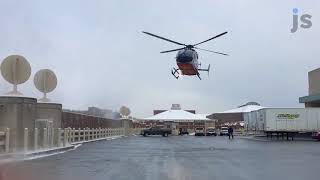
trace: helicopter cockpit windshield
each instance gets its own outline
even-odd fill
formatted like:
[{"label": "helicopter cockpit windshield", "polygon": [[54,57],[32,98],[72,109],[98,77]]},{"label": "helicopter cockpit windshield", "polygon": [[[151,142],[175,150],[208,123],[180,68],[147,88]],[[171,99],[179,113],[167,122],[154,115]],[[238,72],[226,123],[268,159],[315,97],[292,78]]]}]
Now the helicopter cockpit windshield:
[{"label": "helicopter cockpit windshield", "polygon": [[193,60],[193,57],[195,52],[193,50],[187,49],[183,49],[185,50],[180,50],[177,54],[176,58],[178,62],[184,63],[189,62]]}]

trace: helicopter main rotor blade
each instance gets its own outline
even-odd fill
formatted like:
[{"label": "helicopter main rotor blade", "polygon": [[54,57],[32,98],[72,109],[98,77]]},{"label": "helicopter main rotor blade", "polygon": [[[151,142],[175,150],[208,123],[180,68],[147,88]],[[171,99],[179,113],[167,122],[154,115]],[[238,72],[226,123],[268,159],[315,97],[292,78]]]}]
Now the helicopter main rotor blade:
[{"label": "helicopter main rotor blade", "polygon": [[193,46],[197,46],[198,45],[209,41],[219,37],[223,35],[228,33],[229,32],[224,32],[211,38],[207,40],[201,42],[193,45]]},{"label": "helicopter main rotor blade", "polygon": [[180,48],[176,49],[170,50],[159,52],[162,53],[167,53],[177,51],[184,49],[185,48]]},{"label": "helicopter main rotor blade", "polygon": [[193,48],[200,50],[214,53],[222,55],[229,56],[228,54],[223,53],[215,51],[213,51],[209,50],[196,47]]},{"label": "helicopter main rotor blade", "polygon": [[186,46],[187,45],[171,40],[160,36],[147,32],[143,31],[143,33],[144,33],[151,36],[164,40],[178,45]]}]

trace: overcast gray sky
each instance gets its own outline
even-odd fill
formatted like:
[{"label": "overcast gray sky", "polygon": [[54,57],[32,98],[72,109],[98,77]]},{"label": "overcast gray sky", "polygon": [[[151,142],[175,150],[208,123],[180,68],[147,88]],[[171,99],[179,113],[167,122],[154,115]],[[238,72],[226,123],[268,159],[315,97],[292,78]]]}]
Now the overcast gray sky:
[{"label": "overcast gray sky", "polygon": [[[130,106],[134,116],[143,117],[151,115],[153,109],[168,109],[172,103],[180,103],[184,109],[195,109],[200,113],[211,113],[233,108],[249,101],[256,101],[267,107],[303,107],[298,102],[298,97],[306,95],[308,91],[307,72],[320,66],[319,33],[320,2],[316,0],[266,0],[262,1],[252,0],[208,0],[204,1],[194,0],[173,1],[169,0],[154,1],[150,0],[82,0],[55,1],[33,0],[24,1],[10,0],[0,0],[0,60],[12,54],[19,54],[25,56],[32,66],[32,76],[26,83],[18,87],[25,95],[36,97],[42,96],[33,85],[33,76],[38,69],[51,68],[58,76],[58,87],[48,97],[63,104],[64,108],[85,109],[89,106],[97,106],[103,108],[117,109],[122,105]],[[206,66],[210,63],[212,68],[209,78],[204,72],[202,81],[195,77],[187,77],[177,80],[172,77],[170,71],[175,65],[175,53],[162,54],[158,52],[178,47],[173,44],[142,34],[143,30],[164,36],[187,44],[201,41],[224,31],[229,31],[226,35],[198,47],[229,53],[228,57],[199,51],[200,62]],[[306,13],[312,15],[313,26],[309,29],[300,29],[295,33],[290,33],[293,8],[298,8],[300,15]],[[1,76],[0,93],[8,92],[11,87]]]}]

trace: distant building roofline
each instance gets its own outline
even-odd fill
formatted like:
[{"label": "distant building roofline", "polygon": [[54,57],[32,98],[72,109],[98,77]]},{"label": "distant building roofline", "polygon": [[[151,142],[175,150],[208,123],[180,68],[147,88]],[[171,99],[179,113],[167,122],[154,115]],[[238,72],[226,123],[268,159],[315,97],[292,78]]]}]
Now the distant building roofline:
[{"label": "distant building roofline", "polygon": [[310,95],[302,97],[299,98],[299,103],[305,103],[316,102],[320,102],[320,94],[313,94],[315,95]]}]

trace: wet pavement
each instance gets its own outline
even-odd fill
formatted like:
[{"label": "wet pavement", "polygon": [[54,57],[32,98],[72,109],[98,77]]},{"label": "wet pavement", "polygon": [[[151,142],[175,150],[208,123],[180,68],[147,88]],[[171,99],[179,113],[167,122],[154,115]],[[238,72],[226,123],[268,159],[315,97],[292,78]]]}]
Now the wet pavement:
[{"label": "wet pavement", "polygon": [[229,141],[227,137],[196,137],[192,136],[174,137],[163,137],[159,136],[149,137],[142,137],[138,136],[107,141],[96,142],[83,145],[76,150],[53,156],[43,158],[8,164],[1,167],[2,173],[0,180],[8,179],[13,180],[29,180],[33,179],[60,180],[123,180],[215,180],[253,180],[288,179],[292,180],[311,179],[319,179],[320,147],[320,142],[292,141],[274,141],[270,142],[249,140],[236,138]]}]

